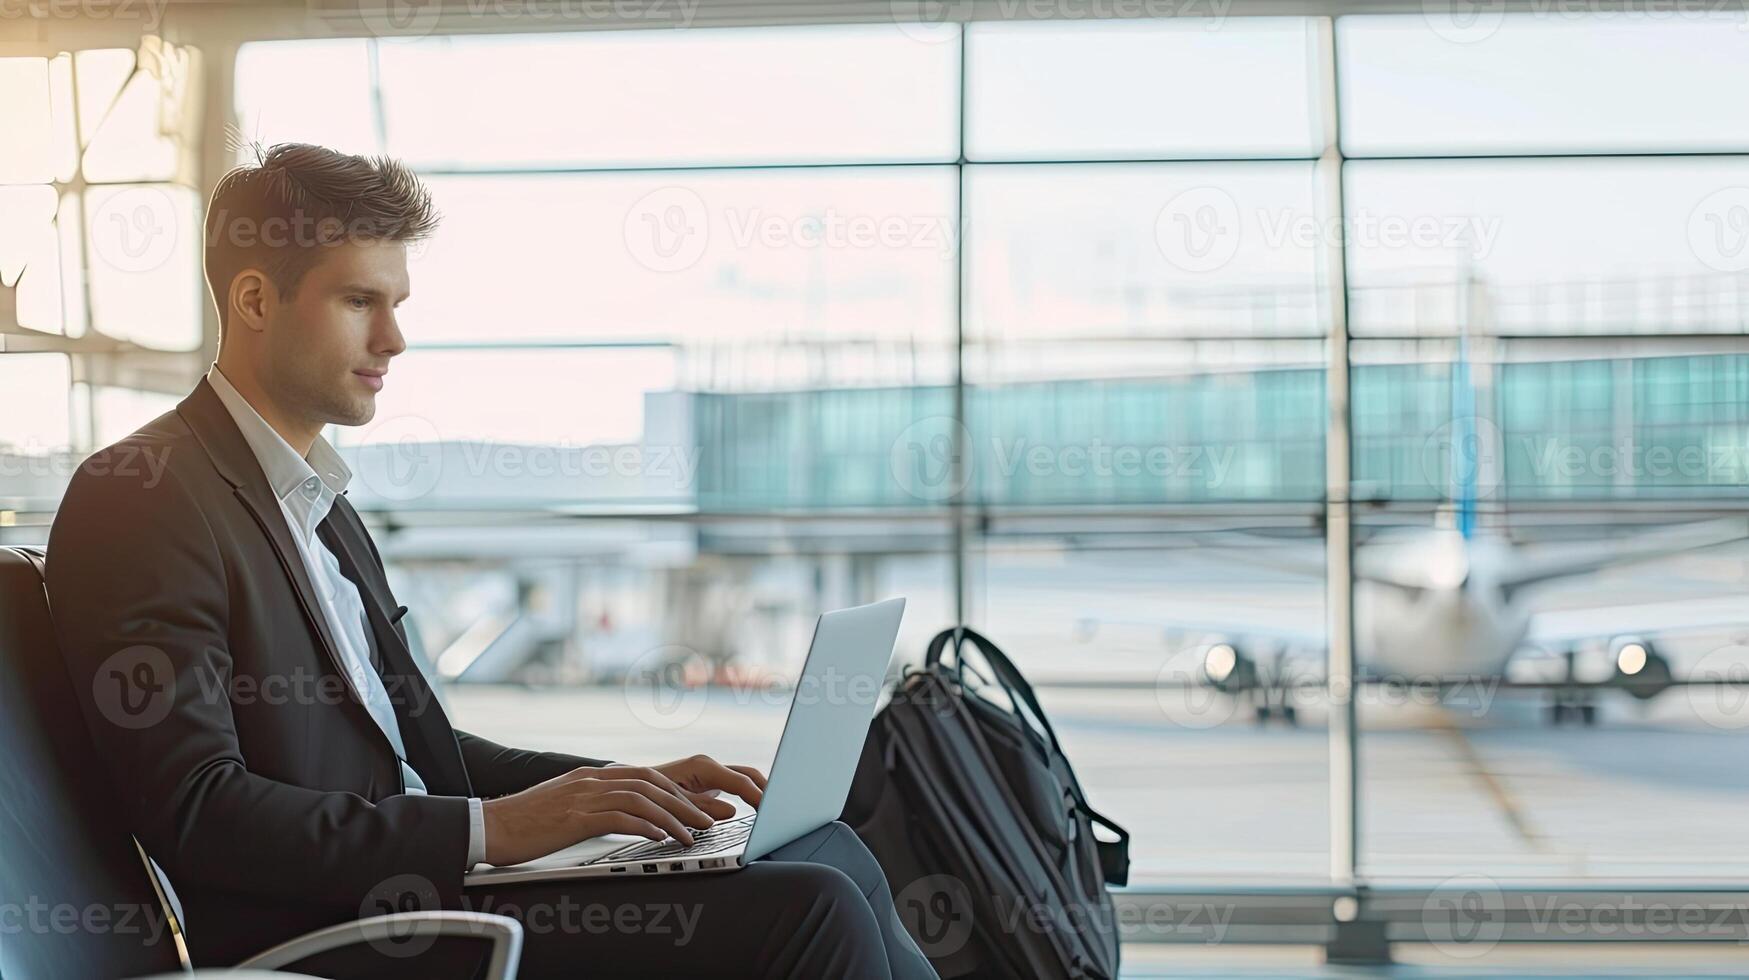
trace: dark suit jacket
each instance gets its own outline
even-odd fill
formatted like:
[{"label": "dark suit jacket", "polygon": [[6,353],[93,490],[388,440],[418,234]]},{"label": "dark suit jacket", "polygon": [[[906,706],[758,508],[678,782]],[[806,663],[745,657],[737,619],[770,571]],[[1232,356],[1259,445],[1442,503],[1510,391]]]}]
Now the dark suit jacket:
[{"label": "dark suit jacket", "polygon": [[370,625],[372,652],[400,719],[409,762],[427,784],[430,795],[405,795],[392,746],[344,681],[339,654],[276,498],[238,427],[205,379],[177,408],[88,459],[71,481],[51,531],[45,571],[56,632],[94,737],[138,840],[167,873],[184,907],[188,942],[196,965],[227,965],[306,930],[399,907],[458,907],[470,835],[467,798],[506,795],[595,760],[507,748],[453,729],[406,646],[405,633],[383,611],[397,608],[369,534],[344,496],[336,498],[329,531],[344,569],[358,582]]}]

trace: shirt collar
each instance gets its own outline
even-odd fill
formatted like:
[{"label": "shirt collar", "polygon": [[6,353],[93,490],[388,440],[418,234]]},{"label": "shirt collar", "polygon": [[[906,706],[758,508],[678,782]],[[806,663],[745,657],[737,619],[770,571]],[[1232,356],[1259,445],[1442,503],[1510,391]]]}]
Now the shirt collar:
[{"label": "shirt collar", "polygon": [[323,487],[310,487],[318,491],[324,487],[332,494],[343,493],[350,481],[351,471],[333,447],[321,435],[317,436],[307,457],[301,456],[271,427],[225,377],[215,363],[206,374],[207,379],[231,415],[258,461],[276,498],[283,500],[296,493],[312,478],[318,478]]}]

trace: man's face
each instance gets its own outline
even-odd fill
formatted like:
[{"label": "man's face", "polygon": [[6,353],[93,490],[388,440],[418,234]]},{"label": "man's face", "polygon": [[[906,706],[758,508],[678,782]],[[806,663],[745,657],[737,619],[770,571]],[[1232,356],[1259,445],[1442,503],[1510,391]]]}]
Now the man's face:
[{"label": "man's face", "polygon": [[395,309],[410,293],[405,244],[386,241],[361,241],[322,247],[323,255],[294,288],[291,299],[275,304],[262,375],[280,405],[304,418],[327,423],[358,425],[368,422],[375,414],[375,396],[385,383],[389,360],[406,348],[397,324]]}]

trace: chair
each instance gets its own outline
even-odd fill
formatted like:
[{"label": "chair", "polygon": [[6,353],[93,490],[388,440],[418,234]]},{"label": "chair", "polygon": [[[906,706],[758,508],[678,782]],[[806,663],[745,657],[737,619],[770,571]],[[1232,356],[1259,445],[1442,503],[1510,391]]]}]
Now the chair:
[{"label": "chair", "polygon": [[[122,819],[121,810],[107,783],[107,769],[96,752],[54,636],[43,582],[41,550],[0,546],[0,754],[0,925],[7,932],[0,944],[0,979],[15,980],[68,977],[117,978],[190,971],[180,931],[156,876]],[[488,939],[492,944],[487,980],[513,980],[521,953],[522,931],[518,922],[503,916],[454,911],[400,913],[348,922],[298,937],[239,964],[239,971],[273,971],[338,947],[415,935],[457,935]],[[248,974],[202,970],[198,976],[242,976]]]}]

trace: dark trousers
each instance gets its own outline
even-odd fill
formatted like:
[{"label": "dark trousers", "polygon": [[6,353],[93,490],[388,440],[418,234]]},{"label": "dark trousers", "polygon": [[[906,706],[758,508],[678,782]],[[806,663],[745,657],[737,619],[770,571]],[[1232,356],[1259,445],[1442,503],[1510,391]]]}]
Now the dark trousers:
[{"label": "dark trousers", "polygon": [[[552,978],[692,977],[895,978],[899,980],[935,980],[937,974],[900,923],[887,882],[877,861],[848,826],[835,821],[734,872],[513,884],[495,890],[467,889],[465,908],[519,919],[525,932],[520,980]],[[388,972],[431,977],[477,959],[477,951],[440,942],[409,960],[386,964],[378,951],[358,951],[373,958],[369,968],[354,955],[301,964],[296,968],[327,976],[381,976]]]}]

